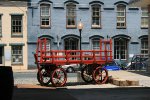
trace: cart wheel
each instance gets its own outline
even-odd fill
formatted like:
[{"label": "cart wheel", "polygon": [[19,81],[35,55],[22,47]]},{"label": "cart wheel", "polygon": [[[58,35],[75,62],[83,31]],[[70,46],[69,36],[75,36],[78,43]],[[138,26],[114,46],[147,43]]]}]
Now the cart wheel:
[{"label": "cart wheel", "polygon": [[81,71],[81,76],[84,81],[88,83],[91,83],[93,80],[92,74],[93,70],[92,66],[88,65],[86,65]]},{"label": "cart wheel", "polygon": [[62,68],[58,68],[54,70],[51,75],[51,79],[52,85],[56,87],[60,87],[65,85],[67,80],[67,76],[66,71]]},{"label": "cart wheel", "polygon": [[38,72],[37,75],[37,79],[39,83],[43,86],[47,86],[50,82],[51,81],[50,76],[50,72],[47,72],[49,71],[44,68],[46,67],[41,67]]},{"label": "cart wheel", "polygon": [[103,68],[100,66],[98,67],[93,71],[93,75],[94,81],[98,84],[103,84],[107,81],[108,77],[108,71],[104,68]]}]

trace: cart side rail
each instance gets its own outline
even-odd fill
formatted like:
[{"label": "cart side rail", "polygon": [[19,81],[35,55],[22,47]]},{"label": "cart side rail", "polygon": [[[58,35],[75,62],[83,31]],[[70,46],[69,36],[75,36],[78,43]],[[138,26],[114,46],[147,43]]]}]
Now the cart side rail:
[{"label": "cart side rail", "polygon": [[47,63],[59,65],[70,64],[89,64],[94,63],[103,64],[107,62],[112,61],[112,42],[111,38],[110,40],[100,40],[100,50],[46,50],[46,41],[48,41],[44,38],[43,40],[38,39],[37,48],[36,50],[37,62],[42,63]]}]

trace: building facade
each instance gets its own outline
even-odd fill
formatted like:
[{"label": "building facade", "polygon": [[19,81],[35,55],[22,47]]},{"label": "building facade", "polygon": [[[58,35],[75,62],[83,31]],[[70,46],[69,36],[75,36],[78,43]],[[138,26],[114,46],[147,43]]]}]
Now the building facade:
[{"label": "building facade", "polygon": [[12,1],[6,0],[8,1],[0,1],[0,66],[12,66],[13,69],[24,70],[22,69],[27,69],[28,62],[27,61],[28,57],[27,59],[27,1]]},{"label": "building facade", "polygon": [[132,56],[136,54],[141,54],[146,57],[148,56],[148,19],[147,8],[131,7],[130,8],[128,4],[129,0],[30,0],[28,7],[28,60],[28,64],[29,68],[35,67],[33,52],[35,52],[36,46],[36,42],[38,38],[46,38],[49,40],[47,44],[47,50],[75,50],[80,48],[80,35],[79,31],[77,27],[79,20],[84,24],[84,28],[83,28],[81,37],[83,38],[81,43],[82,49],[87,50],[99,49],[99,39],[113,38],[113,56],[114,60],[119,61],[129,61]]},{"label": "building facade", "polygon": [[[148,9],[149,21],[148,24],[149,22],[149,26],[148,39],[148,43],[150,43],[150,0],[130,0],[129,5],[133,6],[134,8],[134,6],[139,7],[147,7]],[[148,44],[148,49],[149,47],[148,51],[149,49],[149,55],[148,58],[149,56],[149,61],[147,71],[150,72],[150,44]]]}]

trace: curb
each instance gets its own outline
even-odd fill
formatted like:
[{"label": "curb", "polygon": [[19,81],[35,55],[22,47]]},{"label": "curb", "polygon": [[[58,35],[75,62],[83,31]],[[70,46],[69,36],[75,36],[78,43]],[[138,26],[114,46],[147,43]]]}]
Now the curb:
[{"label": "curb", "polygon": [[34,84],[17,84],[13,86],[16,88],[29,88],[27,89],[31,88],[32,90],[32,88],[37,89],[56,89],[56,87],[49,87],[38,85],[34,85],[36,84],[32,85]]},{"label": "curb", "polygon": [[13,72],[19,72],[17,73],[26,72],[37,72],[37,69],[32,69],[34,70],[13,70]]}]

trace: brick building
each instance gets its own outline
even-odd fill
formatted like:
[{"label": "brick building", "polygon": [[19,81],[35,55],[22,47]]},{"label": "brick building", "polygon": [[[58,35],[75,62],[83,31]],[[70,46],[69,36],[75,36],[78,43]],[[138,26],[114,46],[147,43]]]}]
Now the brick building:
[{"label": "brick building", "polygon": [[12,66],[13,69],[24,70],[22,69],[27,69],[28,62],[27,53],[27,0],[18,1],[6,0],[0,0],[0,66]]},{"label": "brick building", "polygon": [[35,52],[37,38],[43,38],[45,37],[49,39],[47,46],[48,50],[52,49],[56,50],[73,49],[71,50],[79,49],[80,45],[79,40],[80,39],[79,32],[77,25],[80,20],[84,24],[84,28],[83,28],[81,37],[83,38],[81,43],[82,49],[89,50],[95,49],[99,49],[99,40],[105,38],[113,38],[113,56],[116,61],[129,61],[132,56],[136,54],[141,54],[146,57],[148,56],[148,14],[147,8],[134,7],[130,7],[128,4],[129,0],[30,0],[28,3],[28,43],[28,64],[29,68],[35,67],[33,54],[31,53]]}]

